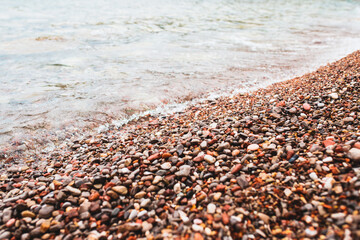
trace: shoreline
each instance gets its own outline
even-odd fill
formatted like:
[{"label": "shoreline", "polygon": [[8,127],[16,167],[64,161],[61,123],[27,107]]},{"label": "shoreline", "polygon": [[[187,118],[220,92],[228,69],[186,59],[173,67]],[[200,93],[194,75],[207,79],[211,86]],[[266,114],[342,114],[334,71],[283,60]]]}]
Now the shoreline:
[{"label": "shoreline", "polygon": [[3,171],[0,180],[0,219],[1,223],[0,238],[8,238],[79,239],[106,239],[147,238],[184,239],[251,238],[265,238],[278,237],[319,239],[331,236],[348,239],[360,237],[359,193],[360,185],[360,50],[308,74],[247,93],[200,102],[180,112],[161,117],[146,116],[130,122],[119,129],[111,129],[103,133],[81,139],[48,155],[27,157],[20,166],[15,159],[3,159],[1,163]]}]

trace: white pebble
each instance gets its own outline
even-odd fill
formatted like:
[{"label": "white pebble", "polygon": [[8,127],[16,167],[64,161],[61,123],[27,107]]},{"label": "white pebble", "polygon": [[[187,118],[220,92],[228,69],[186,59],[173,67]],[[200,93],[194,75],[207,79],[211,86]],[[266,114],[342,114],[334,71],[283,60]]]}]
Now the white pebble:
[{"label": "white pebble", "polygon": [[312,180],[317,180],[318,178],[317,174],[315,172],[311,172],[309,175]]},{"label": "white pebble", "polygon": [[209,204],[208,204],[207,208],[207,212],[211,214],[214,214],[216,210],[216,205],[212,203],[211,203]]}]

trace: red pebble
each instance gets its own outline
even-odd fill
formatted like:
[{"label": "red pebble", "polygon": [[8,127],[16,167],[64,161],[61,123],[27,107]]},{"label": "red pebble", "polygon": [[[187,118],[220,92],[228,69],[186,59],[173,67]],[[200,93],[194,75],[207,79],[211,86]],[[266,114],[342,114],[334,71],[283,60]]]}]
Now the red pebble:
[{"label": "red pebble", "polygon": [[9,228],[13,226],[14,225],[16,220],[13,218],[11,219],[8,221],[7,220],[6,227],[8,227]]},{"label": "red pebble", "polygon": [[89,200],[92,201],[97,201],[95,200],[99,199],[100,195],[98,192],[96,192],[94,193],[89,196]]},{"label": "red pebble", "polygon": [[356,142],[354,145],[354,147],[360,149],[360,142]]},{"label": "red pebble", "polygon": [[287,160],[288,160],[295,154],[294,150],[291,150],[287,151]]},{"label": "red pebble", "polygon": [[303,106],[304,110],[308,111],[312,108],[311,107],[308,103],[307,103],[303,104]]},{"label": "red pebble", "polygon": [[111,182],[109,182],[105,184],[104,189],[107,189],[111,187],[115,186],[115,183]]},{"label": "red pebble", "polygon": [[242,166],[241,164],[237,164],[231,171],[231,175],[232,174],[239,172],[241,170]]},{"label": "red pebble", "polygon": [[223,212],[225,213],[222,213],[222,221],[224,225],[228,225],[230,221],[230,219],[227,213]]},{"label": "red pebble", "polygon": [[279,107],[285,107],[286,105],[285,101],[281,101],[277,103],[276,106]]},{"label": "red pebble", "polygon": [[221,184],[219,184],[218,186],[217,184],[215,191],[218,192],[224,192],[226,188],[226,186]]},{"label": "red pebble", "polygon": [[200,155],[202,156],[198,156],[193,159],[194,162],[199,162],[203,161],[204,157],[204,155]]},{"label": "red pebble", "polygon": [[161,158],[159,157],[161,157],[160,153],[156,153],[152,155],[146,160],[151,161]]},{"label": "red pebble", "polygon": [[341,153],[345,151],[344,150],[342,146],[338,145],[336,146],[334,151],[337,153]]},{"label": "red pebble", "polygon": [[328,139],[323,142],[323,143],[325,147],[327,147],[335,144],[335,142],[329,139]]},{"label": "red pebble", "polygon": [[166,159],[172,156],[173,155],[167,152],[163,154],[162,157],[162,158]]}]

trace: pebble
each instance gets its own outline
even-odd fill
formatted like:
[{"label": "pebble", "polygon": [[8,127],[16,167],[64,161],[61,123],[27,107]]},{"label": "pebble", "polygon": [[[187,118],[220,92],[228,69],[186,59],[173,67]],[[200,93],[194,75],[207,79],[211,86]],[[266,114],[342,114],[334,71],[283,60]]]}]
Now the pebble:
[{"label": "pebble", "polygon": [[206,149],[208,145],[207,146],[207,141],[202,141],[200,145],[201,150],[202,149]]},{"label": "pebble", "polygon": [[145,208],[149,207],[151,204],[151,200],[149,199],[143,199],[141,202],[140,207]]},{"label": "pebble", "polygon": [[217,160],[215,158],[210,155],[205,155],[204,158],[204,160],[210,164],[212,164]]},{"label": "pebble", "polygon": [[12,210],[9,208],[7,208],[3,210],[2,215],[2,221],[5,223],[9,221],[11,219],[12,215]]},{"label": "pebble", "polygon": [[10,228],[15,224],[16,220],[16,219],[13,218],[11,219],[10,220],[6,222],[6,227]]},{"label": "pebble", "polygon": [[81,190],[78,189],[70,186],[67,186],[66,189],[67,190],[72,194],[76,196],[82,195],[81,194]]},{"label": "pebble", "polygon": [[41,218],[50,218],[51,215],[54,210],[54,206],[50,205],[43,205],[39,212],[39,213],[38,217]]},{"label": "pebble", "polygon": [[216,194],[215,192],[213,199],[216,201],[218,201],[222,195],[222,193],[221,192],[217,192]]},{"label": "pebble", "polygon": [[351,148],[348,153],[349,154],[347,154],[350,159],[354,161],[360,161],[360,149],[356,148]]},{"label": "pebble", "polygon": [[135,219],[136,218],[138,214],[137,210],[133,209],[135,210],[131,210],[129,217],[129,220]]},{"label": "pebble", "polygon": [[333,99],[338,99],[339,97],[337,93],[330,93],[329,96],[330,97]]},{"label": "pebble", "polygon": [[259,149],[259,145],[257,144],[252,144],[247,147],[248,151],[255,151]]},{"label": "pebble", "polygon": [[204,230],[204,228],[202,226],[195,224],[192,225],[192,230],[196,232],[203,232]]},{"label": "pebble", "polygon": [[265,224],[268,224],[270,219],[271,218],[267,215],[262,213],[258,213],[259,218],[263,221],[264,221]]},{"label": "pebble", "polygon": [[158,184],[161,180],[162,182],[163,177],[159,176],[155,176],[153,182],[151,183],[155,185]]},{"label": "pebble", "polygon": [[209,204],[208,204],[207,208],[207,212],[210,214],[214,214],[216,210],[216,205],[212,203],[211,203]]},{"label": "pebble", "polygon": [[147,192],[141,191],[143,192],[136,193],[134,197],[137,199],[139,199],[145,197],[146,193]]},{"label": "pebble", "polygon": [[284,191],[284,193],[288,198],[292,193],[292,191],[290,189],[286,188]]},{"label": "pebble", "polygon": [[304,110],[308,111],[312,108],[311,107],[308,103],[307,103],[303,104],[303,106]]},{"label": "pebble", "polygon": [[11,232],[7,231],[4,231],[4,232],[0,234],[0,239],[10,239],[11,235]]},{"label": "pebble", "polygon": [[333,161],[333,158],[331,157],[327,157],[323,159],[324,164],[325,163],[328,163]]},{"label": "pebble", "polygon": [[121,195],[126,195],[128,192],[127,188],[123,186],[116,186],[112,187],[112,190]]},{"label": "pebble", "polygon": [[172,167],[171,163],[167,162],[166,162],[162,164],[161,167],[162,169],[167,170],[171,168]]},{"label": "pebble", "polygon": [[313,228],[306,228],[305,233],[307,237],[315,237],[318,233],[318,231]]},{"label": "pebble", "polygon": [[21,212],[22,217],[25,217],[23,218],[27,217],[31,218],[35,218],[36,216],[33,212],[26,210]]},{"label": "pebble", "polygon": [[174,186],[174,192],[177,194],[181,192],[181,187],[180,183],[176,183]]},{"label": "pebble", "polygon": [[191,167],[192,166],[186,165],[182,165],[181,167],[180,165],[179,171],[174,174],[177,176],[186,177],[190,175]]},{"label": "pebble", "polygon": [[309,175],[312,180],[317,180],[318,178],[317,174],[315,172],[311,172]]}]

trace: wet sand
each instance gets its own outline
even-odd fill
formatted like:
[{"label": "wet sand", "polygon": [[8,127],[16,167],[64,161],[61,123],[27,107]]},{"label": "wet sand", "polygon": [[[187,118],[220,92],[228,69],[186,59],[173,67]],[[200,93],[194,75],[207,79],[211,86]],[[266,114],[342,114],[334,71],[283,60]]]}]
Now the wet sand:
[{"label": "wet sand", "polygon": [[18,159],[3,154],[1,162],[3,171],[0,180],[0,239],[220,239],[266,239],[277,238],[300,239],[358,239],[360,235],[359,195],[360,185],[360,50],[336,62],[320,68],[314,72],[249,93],[207,101],[188,107],[185,111],[161,117],[147,116],[131,122],[119,129],[113,129],[101,134],[74,140],[63,145],[50,154],[26,157]]}]

